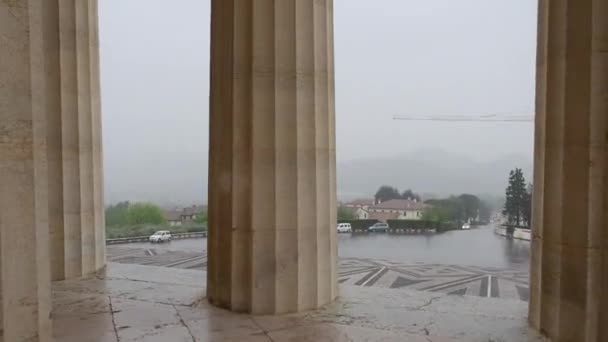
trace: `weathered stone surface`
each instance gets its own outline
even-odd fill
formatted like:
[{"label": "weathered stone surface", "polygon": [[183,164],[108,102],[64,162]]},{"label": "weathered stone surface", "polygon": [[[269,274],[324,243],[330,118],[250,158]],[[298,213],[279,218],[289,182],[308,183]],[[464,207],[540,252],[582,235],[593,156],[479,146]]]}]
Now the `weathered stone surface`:
[{"label": "weathered stone surface", "polygon": [[608,27],[608,2],[595,0],[564,0],[558,1],[540,0],[539,13],[535,152],[534,206],[529,318],[532,325],[556,341],[608,341],[608,223],[608,138],[608,107],[606,101],[608,78],[608,58],[606,54]]},{"label": "weathered stone surface", "polygon": [[105,252],[101,165],[101,132],[97,24],[97,0],[36,1],[32,0],[0,1],[0,201],[0,242],[2,273],[2,314],[5,340],[12,341],[36,340],[47,341],[51,336],[49,315],[50,307],[50,279],[77,278],[100,269],[105,263]]},{"label": "weathered stone surface", "polygon": [[1,314],[4,341],[49,341],[51,336],[50,312],[51,308],[48,237],[48,206],[47,127],[47,106],[52,96],[52,84],[45,74],[49,67],[49,51],[53,45],[46,40],[47,12],[46,1],[0,1],[0,270],[2,303]]},{"label": "weathered stone surface", "polygon": [[51,271],[53,280],[73,279],[92,274],[105,265],[105,236],[104,209],[102,189],[102,159],[98,24],[97,0],[67,0],[52,3],[49,7],[49,20],[53,21],[48,33],[56,43],[49,64],[55,86],[53,94],[53,106],[48,108],[49,114],[48,138],[49,156],[49,223],[51,243]]},{"label": "weathered stone surface", "polygon": [[[79,281],[67,281],[54,284],[54,311],[55,337],[57,342],[72,341],[251,341],[442,341],[482,342],[493,341],[543,341],[538,335],[527,327],[525,303],[520,301],[401,290],[341,286],[341,296],[336,302],[317,310],[302,313],[273,316],[256,316],[235,313],[215,307],[202,298],[205,290],[200,281],[196,288],[190,285],[201,278],[201,271],[133,265],[121,265],[110,263],[108,273],[113,276],[100,276],[83,287]],[[190,301],[179,300],[181,294],[189,286],[199,294],[192,296]],[[139,282],[155,290],[155,294],[139,295]],[[167,276],[175,272],[177,281],[159,277],[155,280],[149,276],[157,273]]]},{"label": "weathered stone surface", "polygon": [[286,0],[255,1],[213,0],[212,8],[209,218],[209,255],[208,278],[209,298],[214,304],[236,311],[268,314],[299,311],[318,307],[332,301],[337,295],[336,199],[334,84],[333,51],[333,0],[304,1]]}]

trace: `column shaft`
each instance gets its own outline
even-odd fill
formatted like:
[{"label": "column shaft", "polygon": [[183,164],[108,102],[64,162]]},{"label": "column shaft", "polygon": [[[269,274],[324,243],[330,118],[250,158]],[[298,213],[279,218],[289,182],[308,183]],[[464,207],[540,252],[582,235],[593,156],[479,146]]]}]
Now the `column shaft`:
[{"label": "column shaft", "polygon": [[258,1],[214,0],[212,4],[212,35],[209,204],[209,248],[208,297],[212,303],[232,310],[265,314],[299,311],[318,307],[333,300],[337,293],[336,270],[337,256],[335,231],[336,211],[334,90],[332,1],[262,0]]},{"label": "column shaft", "polygon": [[608,5],[602,0],[540,0],[539,21],[535,154],[535,187],[531,273],[530,323],[556,341],[608,341],[607,319],[608,255],[608,107],[606,102],[608,78],[608,19]]},{"label": "column shaft", "polygon": [[51,309],[48,234],[49,220],[47,158],[47,115],[57,109],[53,93],[56,83],[52,76],[52,52],[55,43],[47,33],[53,22],[53,13],[46,1],[23,1],[0,2],[0,27],[2,46],[0,53],[0,150],[0,251],[2,302],[3,341],[51,341],[50,313]]},{"label": "column shaft", "polygon": [[0,150],[0,262],[3,339],[7,341],[51,340],[50,315],[51,306],[50,280],[78,277],[91,273],[105,265],[102,181],[102,167],[97,24],[97,0],[51,0],[47,1],[17,0],[0,3]]},{"label": "column shaft", "polygon": [[49,166],[50,184],[58,188],[51,192],[50,214],[53,219],[50,227],[51,237],[52,277],[56,280],[80,277],[94,272],[105,264],[104,224],[102,195],[101,128],[99,90],[97,7],[97,0],[70,0],[54,1],[58,13],[55,30],[58,44],[58,62],[55,66],[59,75],[58,80],[57,95],[60,100],[60,109],[49,128],[55,134],[49,135],[49,145],[54,147],[52,151],[57,161]]}]

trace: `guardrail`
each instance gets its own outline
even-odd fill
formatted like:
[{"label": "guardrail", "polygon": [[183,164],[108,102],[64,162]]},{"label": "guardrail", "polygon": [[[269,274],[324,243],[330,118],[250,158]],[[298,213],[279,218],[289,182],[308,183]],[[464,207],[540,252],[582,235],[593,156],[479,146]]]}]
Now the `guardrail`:
[{"label": "guardrail", "polygon": [[[130,237],[124,238],[106,239],[106,245],[121,244],[131,243],[138,242],[149,242],[149,236],[142,236],[138,237]],[[202,238],[207,237],[207,232],[192,232],[188,233],[180,233],[172,234],[172,239],[175,240],[183,239],[198,238]]]},{"label": "guardrail", "polygon": [[513,238],[522,240],[531,241],[531,230],[526,228],[513,228],[510,232],[506,225],[502,225],[500,226],[496,226],[494,231],[498,235]]}]

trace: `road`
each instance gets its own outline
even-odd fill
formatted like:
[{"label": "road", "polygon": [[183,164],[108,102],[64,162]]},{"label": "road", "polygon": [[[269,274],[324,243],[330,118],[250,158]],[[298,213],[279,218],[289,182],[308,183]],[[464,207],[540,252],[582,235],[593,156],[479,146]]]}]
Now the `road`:
[{"label": "road", "polygon": [[[340,234],[338,238],[339,256],[338,280],[341,284],[366,287],[370,286],[388,288],[407,288],[417,290],[441,292],[457,295],[473,295],[483,297],[495,297],[528,300],[529,294],[528,285],[529,241],[509,240],[494,234],[492,226],[464,231],[455,231],[433,235],[394,235],[382,234],[362,235]],[[196,270],[205,270],[207,266],[206,239],[190,239],[161,244],[139,243],[108,246],[108,260],[113,262],[178,268]]]},{"label": "road", "polygon": [[469,266],[503,268],[525,270],[529,269],[530,242],[526,241],[508,239],[494,234],[492,225],[468,230],[451,231],[442,234],[428,235],[391,235],[385,234],[354,236],[340,234],[339,239],[339,253],[341,257],[356,257],[374,259],[383,259],[401,262],[420,262],[434,264],[447,264]]},{"label": "road", "polygon": [[[510,240],[494,234],[492,226],[487,226],[465,231],[452,231],[441,234],[429,235],[400,235],[378,234],[362,235],[338,234],[339,257],[346,258],[381,259],[399,262],[420,262],[430,264],[438,264],[515,269],[521,271],[527,271],[529,267],[530,241]],[[168,244],[153,245],[155,249],[196,252],[206,251],[206,239],[187,239],[173,241]],[[151,243],[134,243],[126,246],[140,248],[151,248]]]}]

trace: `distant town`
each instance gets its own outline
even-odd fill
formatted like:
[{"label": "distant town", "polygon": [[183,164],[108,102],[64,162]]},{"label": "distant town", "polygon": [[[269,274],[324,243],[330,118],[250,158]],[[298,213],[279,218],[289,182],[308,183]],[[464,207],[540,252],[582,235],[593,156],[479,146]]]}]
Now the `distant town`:
[{"label": "distant town", "polygon": [[[381,232],[404,233],[433,233],[466,229],[498,222],[497,234],[525,239],[529,239],[533,185],[526,183],[522,170],[517,168],[510,172],[503,201],[483,199],[476,195],[467,193],[443,198],[425,198],[411,189],[402,191],[391,185],[381,185],[373,196],[337,203],[337,230],[342,233],[349,232],[358,233]],[[106,208],[107,238],[120,238],[149,235],[161,229],[170,229],[173,233],[200,232],[207,232],[207,205],[198,204],[182,207],[163,208],[155,204],[123,201]]]}]

